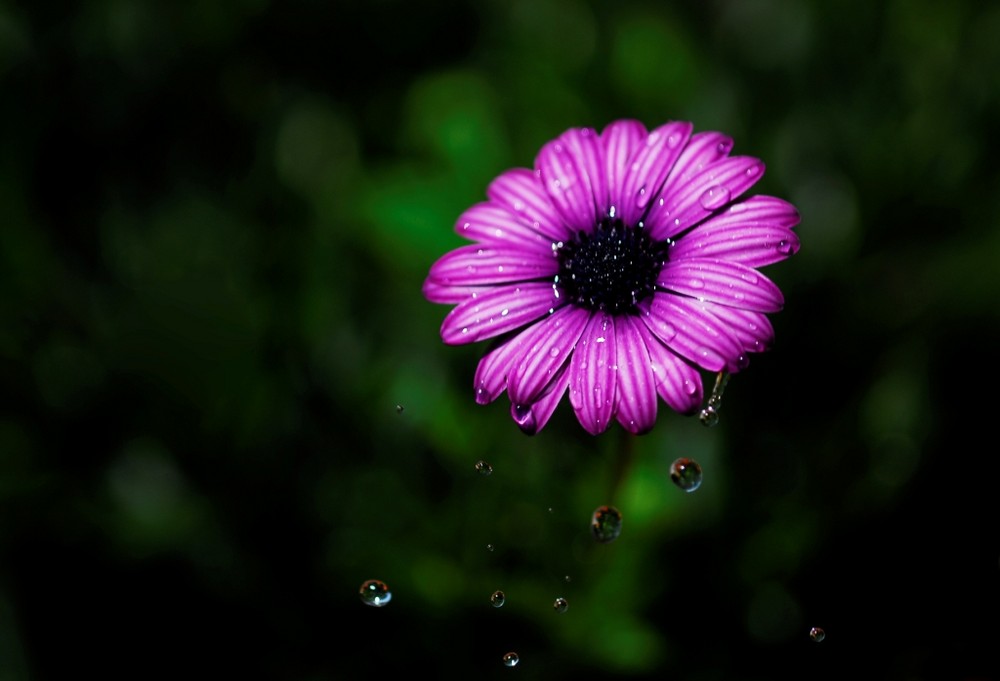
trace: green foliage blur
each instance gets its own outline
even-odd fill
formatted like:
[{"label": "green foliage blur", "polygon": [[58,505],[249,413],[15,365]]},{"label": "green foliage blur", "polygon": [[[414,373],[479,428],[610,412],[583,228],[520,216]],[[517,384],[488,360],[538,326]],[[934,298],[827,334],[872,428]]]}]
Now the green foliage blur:
[{"label": "green foliage blur", "polygon": [[[95,0],[0,5],[0,681],[75,677],[324,680],[416,677],[436,679],[847,679],[1000,680],[1000,518],[991,397],[1000,338],[1000,5],[983,2],[767,0],[524,0],[442,1]],[[764,159],[769,171],[754,191],[784,197],[801,209],[801,253],[765,271],[786,293],[774,348],[730,380],[715,429],[661,407],[652,434],[587,436],[564,402],[539,436],[525,437],[511,421],[506,396],[483,408],[473,401],[472,376],[484,345],[445,347],[437,332],[448,307],[425,302],[420,287],[431,262],[461,242],[453,223],[507,167],[530,166],[540,145],[572,126],[595,126],[632,116],[652,127],[677,118],[734,136],[735,151]],[[590,514],[605,503],[622,510],[622,535],[603,545],[590,536]],[[683,455],[703,465],[704,484],[687,494],[670,483],[670,463]],[[393,599],[381,609],[360,602],[360,584],[383,579]],[[489,595],[500,589],[507,603],[494,609]],[[514,669],[500,661],[511,650],[521,658]]]}]

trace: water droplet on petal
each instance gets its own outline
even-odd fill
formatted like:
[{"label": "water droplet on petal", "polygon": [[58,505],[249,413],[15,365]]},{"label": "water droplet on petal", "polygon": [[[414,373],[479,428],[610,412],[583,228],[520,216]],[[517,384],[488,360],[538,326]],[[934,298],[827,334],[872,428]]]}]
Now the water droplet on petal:
[{"label": "water droplet on petal", "polygon": [[776,246],[776,250],[781,254],[788,255],[793,253],[793,246],[791,242],[787,240],[780,240]]},{"label": "water droplet on petal", "polygon": [[692,459],[683,457],[677,459],[671,464],[670,471],[670,476],[672,480],[678,487],[686,492],[693,492],[699,488],[702,482],[703,477],[701,465]]},{"label": "water droplet on petal", "polygon": [[704,288],[704,281],[701,279],[693,278],[688,281],[689,286],[693,289],[700,289]]},{"label": "water droplet on petal", "polygon": [[374,579],[364,581],[359,590],[359,596],[363,603],[370,606],[377,607],[382,607],[391,601],[392,595],[388,587],[384,582]]},{"label": "water droplet on petal", "polygon": [[504,592],[500,590],[496,590],[491,594],[490,598],[490,602],[493,607],[498,608],[502,607],[505,602],[505,596]]},{"label": "water droplet on petal", "polygon": [[549,352],[550,356],[554,358],[558,356],[560,352],[560,348],[554,346],[554,347],[550,348]]},{"label": "water droplet on petal", "polygon": [[643,208],[648,203],[649,197],[645,185],[640,187],[636,196],[636,208]]},{"label": "water droplet on petal", "polygon": [[609,543],[613,541],[620,535],[622,524],[622,515],[615,507],[605,505],[597,508],[593,514],[591,524],[591,530],[596,540],[601,543]]},{"label": "water droplet on petal", "polygon": [[508,667],[512,667],[516,666],[519,662],[519,656],[516,652],[512,652],[505,653],[502,659],[504,665]]},{"label": "water droplet on petal", "polygon": [[559,597],[554,600],[553,607],[556,612],[560,614],[565,613],[568,609],[569,605],[567,600],[563,597]]},{"label": "water droplet on petal", "polygon": [[531,406],[518,404],[512,406],[512,415],[515,421],[520,425],[522,425],[528,421],[531,417]]},{"label": "water droplet on petal", "polygon": [[824,630],[819,627],[812,627],[809,632],[809,635],[812,640],[816,642],[820,642],[824,640],[826,635]]},{"label": "water droplet on petal", "polygon": [[707,210],[715,210],[728,203],[731,197],[730,191],[726,187],[719,185],[715,185],[710,187],[701,195],[699,200],[703,208]]},{"label": "water droplet on petal", "polygon": [[489,463],[484,460],[479,460],[475,465],[475,470],[484,476],[488,476],[492,474],[493,468]]}]

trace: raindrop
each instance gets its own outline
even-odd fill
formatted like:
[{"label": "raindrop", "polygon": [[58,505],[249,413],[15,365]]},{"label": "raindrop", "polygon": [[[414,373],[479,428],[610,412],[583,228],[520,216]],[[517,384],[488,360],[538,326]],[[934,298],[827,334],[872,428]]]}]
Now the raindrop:
[{"label": "raindrop", "polygon": [[565,613],[568,609],[569,605],[567,600],[563,597],[559,597],[554,600],[553,607],[556,612],[560,614]]},{"label": "raindrop", "polygon": [[596,540],[601,543],[609,543],[613,541],[620,535],[622,523],[622,515],[615,507],[606,505],[598,507],[594,512],[591,523],[591,530]]},{"label": "raindrop", "polygon": [[812,627],[809,632],[809,635],[812,640],[818,643],[824,640],[826,635],[824,630],[819,627]]},{"label": "raindrop", "polygon": [[731,193],[726,187],[719,185],[715,185],[710,187],[701,195],[699,200],[703,208],[707,210],[715,210],[728,203],[731,197]]},{"label": "raindrop", "polygon": [[379,580],[371,579],[363,582],[359,590],[359,596],[364,604],[376,607],[382,607],[390,602],[392,597],[391,592],[386,584]]},{"label": "raindrop", "polygon": [[494,552],[495,548],[495,547],[492,543],[488,543],[486,546],[487,550],[490,552]]},{"label": "raindrop", "polygon": [[404,410],[404,408],[401,404],[397,404],[396,406],[396,410],[397,414],[402,414]]},{"label": "raindrop", "polygon": [[502,607],[505,602],[505,595],[503,591],[497,590],[492,593],[490,597],[490,602],[494,608],[498,608]]},{"label": "raindrop", "polygon": [[718,424],[719,420],[718,412],[721,407],[721,402],[725,388],[728,382],[730,376],[728,372],[724,371],[718,372],[714,386],[705,408],[700,411],[699,418],[701,423],[707,427],[713,427]]},{"label": "raindrop", "polygon": [[671,464],[670,471],[670,476],[673,482],[681,489],[687,492],[693,492],[700,487],[703,478],[701,465],[692,459],[682,457],[677,459]]},{"label": "raindrop", "polygon": [[502,659],[504,665],[508,667],[512,667],[516,666],[519,662],[519,655],[514,651],[504,654]]},{"label": "raindrop", "polygon": [[492,474],[493,468],[489,463],[483,460],[479,460],[475,465],[475,470],[484,476],[488,476]]}]

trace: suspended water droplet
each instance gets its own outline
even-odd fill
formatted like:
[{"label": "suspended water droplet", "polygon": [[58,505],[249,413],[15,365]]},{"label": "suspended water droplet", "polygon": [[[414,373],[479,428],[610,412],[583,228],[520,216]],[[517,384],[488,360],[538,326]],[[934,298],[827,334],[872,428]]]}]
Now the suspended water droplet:
[{"label": "suspended water droplet", "polygon": [[563,597],[559,597],[554,600],[553,607],[556,612],[560,614],[565,613],[568,609],[569,605],[567,600]]},{"label": "suspended water droplet", "polygon": [[492,474],[493,468],[489,463],[484,460],[479,460],[475,465],[475,470],[484,476],[488,476]]},{"label": "suspended water droplet", "polygon": [[670,471],[671,480],[681,489],[687,492],[693,492],[699,488],[702,482],[703,477],[701,465],[692,459],[683,457],[677,459],[671,464]]},{"label": "suspended water droplet", "polygon": [[699,201],[705,210],[716,210],[729,202],[731,195],[729,189],[721,185],[714,185],[701,194]]},{"label": "suspended water droplet", "polygon": [[512,651],[504,654],[502,660],[504,665],[508,667],[512,667],[516,666],[519,662],[519,655],[515,652]]},{"label": "suspended water droplet", "polygon": [[622,515],[615,507],[605,505],[599,507],[594,511],[591,522],[591,529],[594,536],[597,541],[603,543],[609,543],[613,541],[620,535],[622,523]]},{"label": "suspended water droplet", "polygon": [[488,543],[486,546],[487,550],[490,552],[494,552],[495,548],[495,547],[492,543]]},{"label": "suspended water droplet", "polygon": [[714,386],[705,408],[700,411],[699,418],[701,423],[707,427],[713,427],[718,424],[719,420],[718,412],[721,407],[721,402],[725,388],[729,380],[730,374],[725,371],[718,372]]},{"label": "suspended water droplet", "polygon": [[502,607],[505,602],[505,596],[504,592],[500,590],[496,590],[491,594],[490,598],[490,602],[493,607],[498,608]]},{"label": "suspended water droplet", "polygon": [[812,640],[816,642],[820,642],[824,640],[826,635],[824,630],[819,627],[812,627],[809,632],[809,635]]},{"label": "suspended water droplet", "polygon": [[399,404],[396,405],[396,410],[397,414],[402,414],[404,410],[403,406]]},{"label": "suspended water droplet", "polygon": [[390,602],[392,597],[390,589],[384,582],[374,579],[370,579],[362,583],[359,590],[359,596],[363,603],[370,606],[377,607],[382,607]]}]

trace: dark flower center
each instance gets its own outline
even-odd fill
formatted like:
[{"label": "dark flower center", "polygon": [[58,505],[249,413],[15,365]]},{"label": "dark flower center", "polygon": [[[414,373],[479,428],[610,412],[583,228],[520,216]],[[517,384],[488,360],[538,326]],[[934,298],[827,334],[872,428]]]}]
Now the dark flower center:
[{"label": "dark flower center", "polygon": [[560,291],[573,303],[592,310],[602,310],[613,314],[634,312],[637,304],[654,292],[657,278],[666,259],[670,241],[658,242],[651,240],[641,223],[637,226],[625,225],[621,219],[610,216],[601,219],[592,232],[578,232],[571,240],[556,245],[559,270],[555,282]]}]

